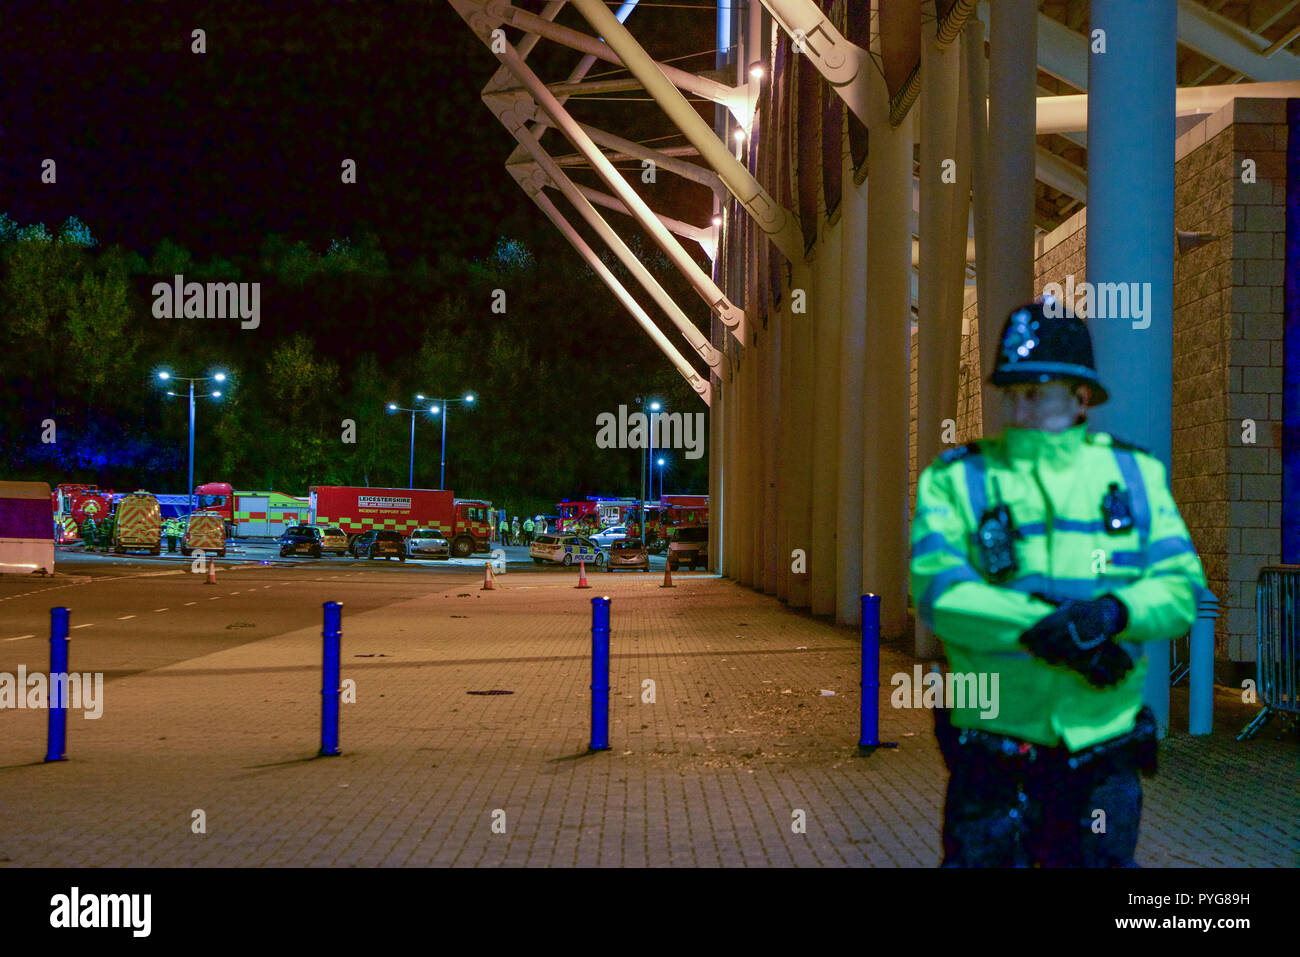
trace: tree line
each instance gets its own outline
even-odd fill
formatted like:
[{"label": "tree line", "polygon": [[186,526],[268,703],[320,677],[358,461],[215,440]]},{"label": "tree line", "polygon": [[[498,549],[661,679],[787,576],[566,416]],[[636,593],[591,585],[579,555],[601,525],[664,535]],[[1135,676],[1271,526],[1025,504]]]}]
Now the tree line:
[{"label": "tree line", "polygon": [[[431,397],[475,395],[476,402],[452,404],[447,425],[446,485],[466,497],[485,497],[519,514],[549,511],[564,496],[639,493],[640,451],[597,448],[596,417],[653,395],[669,410],[700,412],[704,407],[585,263],[565,248],[532,247],[503,236],[481,261],[447,255],[393,264],[378,235],[365,229],[315,248],[305,240],[267,234],[254,252],[197,259],[184,247],[165,238],[146,254],[97,242],[90,227],[73,217],[53,232],[40,223],[23,226],[0,212],[0,377],[7,398],[0,409],[4,477],[180,493],[187,482],[188,399],[168,396],[158,372],[197,377],[224,370],[223,397],[196,400],[195,479],[304,495],[311,484],[407,487],[411,414],[386,410],[389,402],[412,409],[417,391]],[[188,282],[259,282],[261,321],[256,329],[243,329],[238,318],[156,318],[151,289],[179,274]],[[420,414],[415,425],[415,486],[437,488],[442,424],[437,416]],[[669,493],[707,491],[707,456],[694,460],[670,451],[664,486]],[[642,258],[707,332],[708,313],[662,256]],[[626,271],[610,256],[606,264],[626,281]]]}]

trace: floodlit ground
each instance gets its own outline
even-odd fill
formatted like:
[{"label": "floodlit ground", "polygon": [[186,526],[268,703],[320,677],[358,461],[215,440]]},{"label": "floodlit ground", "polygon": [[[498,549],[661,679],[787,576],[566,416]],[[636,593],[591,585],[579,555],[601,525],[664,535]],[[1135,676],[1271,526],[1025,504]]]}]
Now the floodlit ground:
[{"label": "floodlit ground", "polygon": [[[451,564],[269,559],[256,550],[229,557],[212,586],[178,559],[122,561],[64,553],[55,579],[0,577],[0,673],[47,666],[48,607],[60,603],[73,609],[72,670],[106,673],[102,719],[68,716],[68,761],[44,765],[46,712],[25,709],[0,712],[0,862],[12,865],[529,865],[834,865],[935,866],[945,773],[931,734],[929,712],[890,708],[888,677],[916,663],[898,647],[882,651],[881,737],[901,747],[858,757],[858,650],[855,633],[789,612],[779,602],[709,575],[678,573],[674,590],[659,588],[663,571],[590,574],[592,590],[576,590],[577,570],[533,567],[518,549],[494,591],[481,591],[482,557]],[[1254,711],[1220,688],[1214,736],[1194,739],[1184,734],[1186,697],[1175,689],[1175,732],[1162,749],[1162,772],[1148,781],[1139,862],[1148,865],[1294,865],[1298,812],[1294,788],[1296,746],[1267,729],[1252,743],[1231,740]],[[344,602],[343,677],[354,681],[356,702],[342,705],[341,757],[319,759],[321,601]],[[590,731],[590,597],[612,596],[611,750],[586,754]]]}]

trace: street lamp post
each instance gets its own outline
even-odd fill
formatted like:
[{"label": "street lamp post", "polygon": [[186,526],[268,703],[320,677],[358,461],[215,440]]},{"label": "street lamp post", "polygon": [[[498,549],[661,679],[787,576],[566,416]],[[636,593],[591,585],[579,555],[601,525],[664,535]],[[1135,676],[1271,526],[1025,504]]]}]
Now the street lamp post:
[{"label": "street lamp post", "polygon": [[[398,407],[395,403],[388,403],[387,408],[391,411],[402,411],[411,413],[410,451],[408,477],[408,488],[414,488],[413,475],[415,423],[417,413],[424,411],[437,414],[437,406],[430,406],[427,410],[423,409]],[[415,394],[416,402],[426,401],[424,394]]]},{"label": "street lamp post", "polygon": [[659,411],[661,407],[660,401],[652,401],[649,405],[649,453],[647,463],[649,474],[650,500],[654,499],[654,482],[653,478],[654,458],[654,431],[655,413]]},{"label": "street lamp post", "polygon": [[[665,464],[665,459],[661,457],[656,461],[659,468],[659,484],[660,498],[662,501],[663,493],[663,468]],[[654,494],[653,488],[652,486],[651,493],[652,499]]]},{"label": "street lamp post", "polygon": [[[445,489],[445,475],[446,427],[448,415],[448,405],[453,402],[464,402],[471,406],[476,400],[472,393],[467,393],[464,397],[434,400],[441,404],[442,427],[442,438],[440,456],[440,490]],[[430,409],[435,414],[439,414],[440,409],[436,406]]]},{"label": "street lamp post", "polygon": [[[202,381],[225,382],[226,376],[221,371],[207,377],[191,377],[175,376],[164,370],[157,374],[159,379],[165,382],[180,380],[188,382],[188,401],[189,423],[188,450],[188,490],[189,514],[194,512],[194,452],[195,430],[195,383]],[[220,398],[222,394],[218,389],[203,397]],[[182,394],[170,391],[165,394],[171,396],[178,396]]]}]

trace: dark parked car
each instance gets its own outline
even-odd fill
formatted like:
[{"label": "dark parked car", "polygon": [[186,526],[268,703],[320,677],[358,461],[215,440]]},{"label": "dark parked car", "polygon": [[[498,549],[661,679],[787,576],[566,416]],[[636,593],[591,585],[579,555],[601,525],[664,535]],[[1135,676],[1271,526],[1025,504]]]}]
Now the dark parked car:
[{"label": "dark parked car", "polygon": [[353,540],[351,550],[354,557],[373,559],[379,557],[389,558],[396,557],[404,564],[406,557],[406,544],[400,533],[386,530],[372,530],[363,533]]},{"label": "dark parked car", "polygon": [[674,571],[684,565],[694,570],[697,565],[707,568],[708,554],[708,526],[680,526],[675,528],[669,543],[667,557],[668,567]]},{"label": "dark parked car", "polygon": [[278,539],[280,547],[280,557],[287,557],[291,555],[304,553],[316,558],[320,558],[324,537],[322,531],[317,527],[305,525],[290,526]]}]

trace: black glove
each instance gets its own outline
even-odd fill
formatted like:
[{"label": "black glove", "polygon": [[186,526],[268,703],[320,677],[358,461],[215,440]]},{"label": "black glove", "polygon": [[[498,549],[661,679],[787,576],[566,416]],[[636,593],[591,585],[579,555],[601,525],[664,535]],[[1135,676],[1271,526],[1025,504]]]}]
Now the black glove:
[{"label": "black glove", "polygon": [[1110,639],[1126,628],[1128,616],[1126,607],[1111,595],[1088,601],[1064,601],[1058,608],[1025,631],[1018,641],[1034,654],[1051,664],[1062,664],[1080,673],[1094,686],[1106,687],[1117,683],[1134,668],[1131,657]]}]

